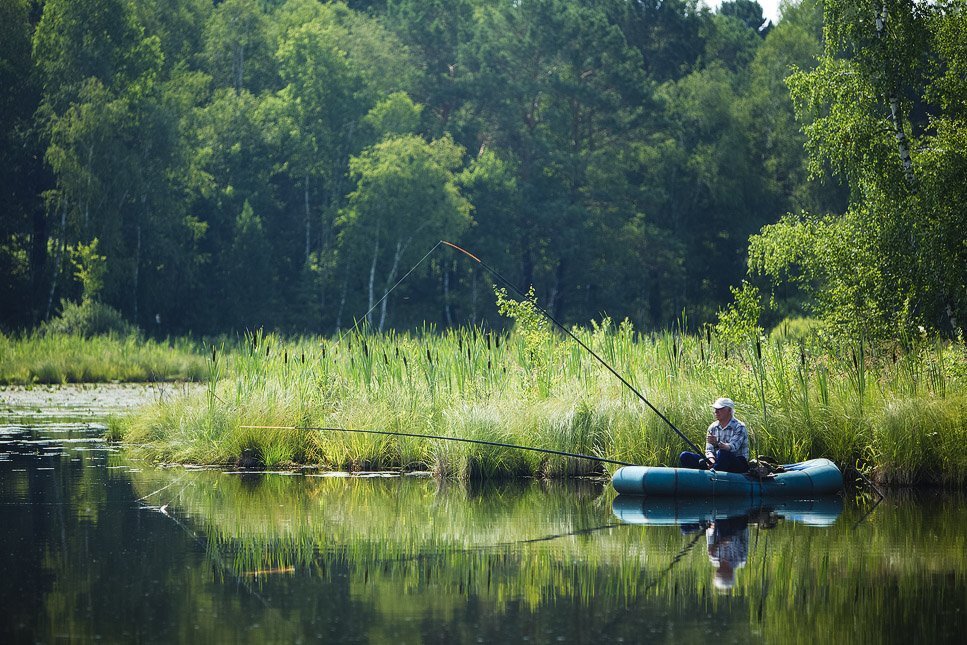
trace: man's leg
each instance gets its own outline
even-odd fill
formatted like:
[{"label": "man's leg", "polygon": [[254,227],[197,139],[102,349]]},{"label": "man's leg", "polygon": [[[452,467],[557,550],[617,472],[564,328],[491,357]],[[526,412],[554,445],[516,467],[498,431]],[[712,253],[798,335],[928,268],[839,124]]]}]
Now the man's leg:
[{"label": "man's leg", "polygon": [[733,455],[731,451],[721,450],[717,452],[717,460],[715,466],[716,470],[728,472],[743,473],[748,470],[748,464],[745,458]]},{"label": "man's leg", "polygon": [[703,456],[693,452],[685,451],[680,454],[679,459],[681,467],[685,468],[707,470],[708,466]]}]

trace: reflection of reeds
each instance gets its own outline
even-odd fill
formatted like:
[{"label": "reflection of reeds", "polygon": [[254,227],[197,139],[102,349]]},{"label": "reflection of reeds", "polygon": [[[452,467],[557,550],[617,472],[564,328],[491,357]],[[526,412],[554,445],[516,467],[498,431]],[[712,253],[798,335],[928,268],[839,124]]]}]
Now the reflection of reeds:
[{"label": "reflection of reeds", "polygon": [[[891,497],[866,518],[862,507],[847,499],[843,513],[832,527],[805,526],[764,513],[750,515],[747,562],[737,573],[730,597],[715,593],[705,537],[682,535],[685,527],[621,524],[610,512],[611,496],[595,486],[525,482],[478,488],[425,479],[399,478],[369,480],[317,477],[246,476],[148,469],[130,474],[138,495],[146,495],[174,481],[152,503],[166,502],[169,512],[206,540],[209,556],[227,581],[239,577],[261,586],[273,583],[251,572],[288,572],[311,579],[314,590],[331,581],[352,598],[369,600],[379,621],[420,612],[458,613],[470,596],[478,610],[497,616],[544,609],[559,602],[594,608],[599,616],[623,615],[630,610],[680,611],[691,621],[698,612],[731,611],[740,625],[746,620],[765,642],[783,641],[792,630],[803,640],[823,640],[831,634],[845,641],[889,642],[899,628],[937,641],[956,624],[934,619],[939,612],[958,610],[967,573],[965,507],[960,497],[942,499]],[[882,620],[893,611],[901,612],[895,622]]]},{"label": "reflection of reeds", "polygon": [[[647,464],[674,464],[682,442],[628,390],[575,344],[560,338],[543,343],[539,360],[520,338],[474,328],[437,331],[429,328],[418,334],[355,332],[335,346],[313,339],[287,341],[274,335],[253,334],[249,341],[218,356],[220,373],[212,408],[189,398],[147,409],[127,422],[126,439],[148,445],[160,460],[233,463],[244,447],[257,451],[267,466],[307,462],[337,469],[418,468],[463,478],[600,473],[597,463],[480,446],[309,430],[252,430],[239,427],[249,425],[374,429],[455,436],[584,453]],[[757,338],[727,351],[711,333],[702,338],[676,333],[642,337],[625,325],[615,328],[607,323],[576,332],[681,428],[699,442],[709,421],[709,400],[728,395],[739,403],[737,415],[752,428],[754,452],[787,462],[825,455],[846,468],[873,468],[891,480],[963,482],[967,477],[967,454],[954,448],[967,442],[959,411],[967,401],[963,381],[967,360],[962,347],[929,343],[907,343],[906,348],[826,345],[818,340],[762,343]]]}]

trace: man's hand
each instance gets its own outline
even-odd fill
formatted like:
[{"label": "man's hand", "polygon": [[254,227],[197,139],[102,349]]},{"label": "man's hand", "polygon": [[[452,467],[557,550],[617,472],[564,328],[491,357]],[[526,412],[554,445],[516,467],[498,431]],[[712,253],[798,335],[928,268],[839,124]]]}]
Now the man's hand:
[{"label": "man's hand", "polygon": [[707,435],[706,442],[714,447],[718,447],[718,441],[717,436],[710,433],[710,434]]}]

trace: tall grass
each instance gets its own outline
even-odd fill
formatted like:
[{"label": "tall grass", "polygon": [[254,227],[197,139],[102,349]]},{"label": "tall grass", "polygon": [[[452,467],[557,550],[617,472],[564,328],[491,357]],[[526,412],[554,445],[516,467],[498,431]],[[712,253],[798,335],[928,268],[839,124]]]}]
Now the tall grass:
[{"label": "tall grass", "polygon": [[180,380],[197,380],[205,377],[205,360],[194,343],[185,339],[166,341],[143,340],[135,335],[124,336],[104,335],[87,338],[77,335],[36,333],[20,336],[6,336],[0,332],[0,385],[19,385],[97,382],[146,382]]},{"label": "tall grass", "polygon": [[[268,467],[308,463],[331,469],[423,468],[457,478],[489,478],[520,475],[552,476],[599,473],[602,467],[594,461],[461,443],[347,433],[313,428],[370,429],[462,437],[582,453],[642,464],[675,464],[684,444],[647,406],[574,342],[552,335],[538,342],[474,327],[440,331],[429,328],[419,333],[353,333],[339,342],[315,338],[286,340],[274,335],[252,334],[238,349],[216,348],[208,362],[213,375],[207,395],[159,403],[120,423],[126,440],[140,444],[158,461],[232,463],[246,450]],[[636,334],[628,325],[615,328],[607,322],[574,332],[647,397],[673,423],[700,445],[710,418],[709,401],[727,395],[738,402],[737,416],[750,426],[752,451],[786,462],[827,455],[845,469],[860,469],[888,482],[961,484],[967,481],[967,454],[956,448],[967,443],[967,428],[959,413],[966,403],[967,358],[962,346],[923,341],[873,349],[865,344],[831,345],[819,341],[761,342],[725,346],[712,335]],[[242,426],[279,426],[296,428],[246,428]]]}]

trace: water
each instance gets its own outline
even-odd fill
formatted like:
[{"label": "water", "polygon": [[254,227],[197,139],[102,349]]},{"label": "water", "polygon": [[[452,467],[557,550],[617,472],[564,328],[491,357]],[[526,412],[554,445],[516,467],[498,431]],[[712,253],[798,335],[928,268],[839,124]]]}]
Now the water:
[{"label": "water", "polygon": [[870,496],[791,502],[753,509],[720,501],[679,504],[619,498],[602,482],[545,483],[530,481],[479,487],[442,483],[427,477],[336,477],[311,472],[250,474],[154,467],[103,441],[104,417],[165,392],[123,388],[68,391],[0,391],[0,590],[6,619],[0,625],[0,642],[279,642],[412,643],[737,642],[961,642],[967,622],[967,504],[962,496],[946,494],[892,495],[879,504]]}]

